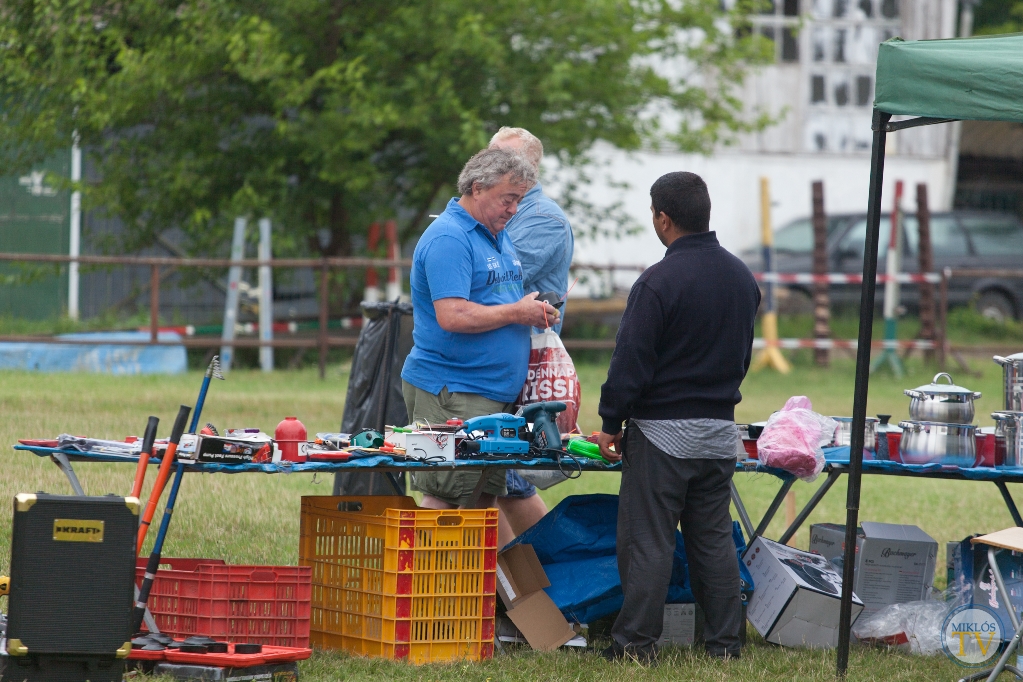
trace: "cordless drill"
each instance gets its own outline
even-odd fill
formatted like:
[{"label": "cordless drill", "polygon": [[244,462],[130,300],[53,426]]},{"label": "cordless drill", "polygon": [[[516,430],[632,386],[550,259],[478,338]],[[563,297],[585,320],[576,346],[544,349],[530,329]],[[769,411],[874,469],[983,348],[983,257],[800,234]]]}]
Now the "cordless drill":
[{"label": "cordless drill", "polygon": [[561,436],[556,423],[556,418],[559,413],[567,409],[565,402],[546,401],[527,405],[521,408],[520,415],[528,423],[532,424],[530,439],[534,446],[541,449],[562,449]]}]

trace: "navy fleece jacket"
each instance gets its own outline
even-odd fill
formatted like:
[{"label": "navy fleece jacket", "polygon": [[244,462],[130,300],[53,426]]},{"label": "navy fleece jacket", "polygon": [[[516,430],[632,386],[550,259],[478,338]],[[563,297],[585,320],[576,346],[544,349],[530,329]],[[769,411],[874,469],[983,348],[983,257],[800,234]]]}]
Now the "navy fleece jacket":
[{"label": "navy fleece jacket", "polygon": [[617,434],[627,418],[660,420],[698,418],[734,420],[734,407],[741,399],[739,388],[750,365],[755,320],[761,297],[758,285],[746,264],[719,245],[714,231],[683,236],[671,243],[661,261],[647,269],[633,285],[618,333],[606,383],[602,387],[599,408],[604,433]]}]

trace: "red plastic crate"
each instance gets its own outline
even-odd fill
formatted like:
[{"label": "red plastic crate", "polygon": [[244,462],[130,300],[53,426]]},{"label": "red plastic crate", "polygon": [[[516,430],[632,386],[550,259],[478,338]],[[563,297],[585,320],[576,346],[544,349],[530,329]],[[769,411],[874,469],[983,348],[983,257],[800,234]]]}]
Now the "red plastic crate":
[{"label": "red plastic crate", "polygon": [[[148,606],[162,632],[179,639],[194,635],[208,636],[221,641],[259,643],[264,645],[305,648],[309,647],[311,598],[311,568],[300,566],[250,566],[228,565],[220,560],[171,558],[162,560],[148,599]],[[146,559],[138,559],[135,579],[141,585],[145,570]]]}]

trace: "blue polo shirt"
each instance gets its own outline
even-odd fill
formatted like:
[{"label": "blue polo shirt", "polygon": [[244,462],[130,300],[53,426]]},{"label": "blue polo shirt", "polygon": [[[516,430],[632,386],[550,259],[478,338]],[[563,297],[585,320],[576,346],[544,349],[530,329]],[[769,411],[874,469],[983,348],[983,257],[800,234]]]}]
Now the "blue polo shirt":
[{"label": "blue polo shirt", "polygon": [[529,326],[514,324],[483,333],[457,333],[445,331],[438,323],[433,302],[443,298],[460,298],[483,305],[515,303],[523,297],[521,265],[509,238],[503,230],[495,237],[452,198],[443,213],[427,228],[416,247],[410,276],[414,319],[413,347],[404,364],[402,379],[436,396],[446,386],[450,392],[474,393],[499,402],[514,402],[526,379],[530,348]]},{"label": "blue polo shirt", "polygon": [[[567,292],[569,273],[574,247],[574,236],[568,219],[557,203],[544,194],[541,184],[537,183],[525,195],[518,205],[518,211],[506,225],[506,230],[521,261],[523,273],[523,289],[525,293],[535,292],[542,293],[553,291],[563,297]],[[565,311],[563,306],[559,320],[552,328],[556,334],[560,334]]]}]

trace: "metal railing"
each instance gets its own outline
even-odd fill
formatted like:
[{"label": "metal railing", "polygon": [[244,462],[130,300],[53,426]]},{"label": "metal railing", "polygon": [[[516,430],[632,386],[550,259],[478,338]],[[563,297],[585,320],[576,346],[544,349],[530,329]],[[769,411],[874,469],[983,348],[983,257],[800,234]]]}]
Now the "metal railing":
[{"label": "metal railing", "polygon": [[[325,374],[326,354],[331,347],[355,347],[357,337],[329,335],[328,330],[329,306],[329,279],[332,271],[373,268],[411,268],[412,260],[358,257],[245,259],[235,261],[224,258],[194,258],[139,256],[88,255],[75,256],[52,254],[0,253],[0,262],[142,266],[150,268],[150,337],[148,342],[104,340],[103,345],[134,345],[183,346],[187,348],[213,348],[218,347],[318,349],[320,376]],[[251,268],[266,266],[273,268],[309,268],[319,273],[318,308],[318,326],[315,338],[292,338],[265,340],[254,338],[238,338],[228,341],[213,337],[190,337],[169,341],[159,340],[159,318],[161,269],[208,268],[228,268],[232,266]],[[955,277],[1023,278],[1023,270],[997,269],[945,269],[942,273],[900,274],[898,280],[905,283],[935,282],[939,284],[939,306],[933,348],[937,351],[939,364],[944,367],[947,354],[954,354],[963,349],[951,347],[947,340],[948,282]],[[755,275],[758,281],[790,286],[822,281],[831,284],[859,284],[862,276],[839,274],[821,276],[804,273],[760,273]],[[0,335],[1,342],[57,343],[71,345],[95,345],[97,340],[71,339],[40,335]],[[572,269],[602,272],[642,272],[647,266],[636,264],[614,264],[572,263]],[[614,339],[570,339],[564,339],[565,348],[580,350],[609,350],[615,347]],[[831,342],[834,347],[844,347],[842,340]],[[921,347],[919,343],[911,342],[906,346]],[[886,281],[885,275],[879,275],[878,281]],[[787,346],[803,346],[788,342]]]}]

